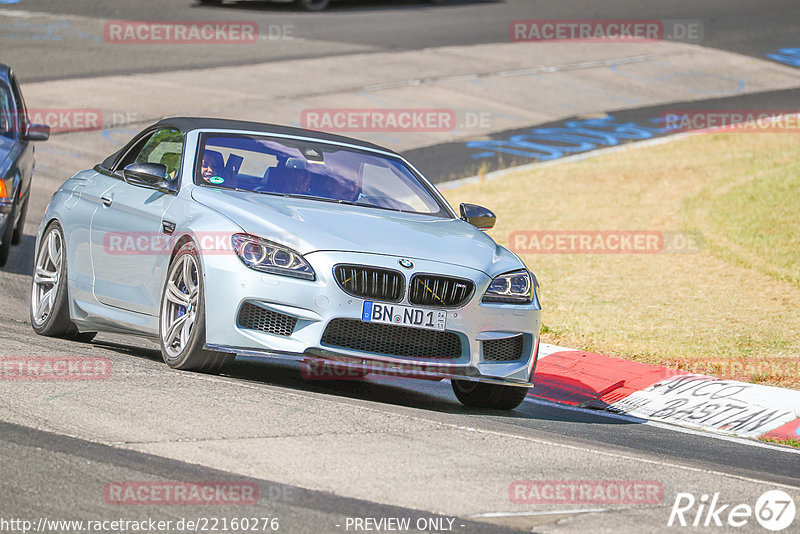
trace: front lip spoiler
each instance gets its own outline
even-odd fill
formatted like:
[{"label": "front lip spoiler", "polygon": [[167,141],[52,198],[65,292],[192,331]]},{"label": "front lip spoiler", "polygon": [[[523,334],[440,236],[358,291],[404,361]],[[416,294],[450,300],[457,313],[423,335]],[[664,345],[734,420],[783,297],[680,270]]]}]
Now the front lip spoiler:
[{"label": "front lip spoiler", "polygon": [[534,383],[511,379],[500,379],[482,374],[476,368],[465,365],[456,365],[424,360],[403,360],[373,355],[366,357],[356,356],[319,348],[310,348],[302,353],[269,350],[269,349],[260,350],[213,344],[205,344],[204,349],[232,353],[243,356],[288,360],[308,364],[309,362],[328,363],[338,368],[344,368],[391,376],[431,380],[454,379],[508,386],[532,387]]}]

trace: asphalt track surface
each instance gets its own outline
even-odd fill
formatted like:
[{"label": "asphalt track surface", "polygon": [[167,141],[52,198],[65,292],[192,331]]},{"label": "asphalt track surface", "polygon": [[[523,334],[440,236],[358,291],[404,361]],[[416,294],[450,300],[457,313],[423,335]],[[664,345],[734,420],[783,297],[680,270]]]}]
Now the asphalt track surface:
[{"label": "asphalt track surface", "polygon": [[[455,141],[404,151],[403,155],[434,183],[442,183],[455,179],[477,175],[479,171],[490,172],[547,160],[551,157],[557,158],[642,140],[627,138],[614,139],[615,145],[598,142],[592,143],[588,149],[570,153],[569,149],[577,149],[578,141],[561,141],[543,133],[539,150],[526,149],[524,145],[516,146],[512,143],[504,149],[494,148],[489,144],[495,141],[504,143],[515,136],[526,136],[529,142],[536,137],[536,133],[558,129],[568,134],[575,121],[586,123],[586,118],[576,116],[529,127],[493,132],[484,138],[490,142],[479,143],[483,148],[472,146],[462,141]],[[606,117],[609,127],[593,118],[588,121],[588,128],[596,133],[595,139],[599,139],[602,134],[614,132],[616,126],[625,125],[639,127],[654,139],[682,132],[679,128],[671,129],[664,127],[663,119],[678,110],[682,113],[688,113],[692,110],[713,110],[717,112],[764,109],[769,110],[794,110],[800,100],[800,89],[795,88],[709,99],[698,100],[619,110],[609,110]],[[592,134],[583,138],[592,141]],[[489,156],[477,158],[481,153]]]},{"label": "asphalt track surface", "polygon": [[[800,456],[797,452],[601,414],[527,401],[512,413],[464,410],[444,383],[381,379],[352,382],[307,382],[294,367],[239,361],[225,376],[208,379],[167,369],[150,341],[101,335],[89,345],[36,337],[28,324],[27,301],[33,258],[33,233],[49,198],[41,195],[32,200],[25,238],[0,274],[0,355],[90,355],[110,358],[115,370],[115,380],[92,388],[82,385],[0,384],[0,471],[0,518],[23,517],[68,519],[281,516],[281,532],[342,532],[345,517],[456,517],[457,532],[505,532],[508,526],[546,531],[633,531],[647,524],[652,531],[664,530],[675,492],[692,490],[750,495],[781,485],[797,499],[800,494]],[[508,41],[508,21],[527,18],[697,18],[705,23],[704,45],[756,56],[796,44],[800,23],[797,2],[771,2],[769,10],[755,2],[604,2],[601,13],[595,2],[451,2],[436,6],[402,2],[341,2],[324,14],[300,13],[289,7],[261,2],[235,3],[218,8],[198,7],[189,1],[111,2],[25,0],[2,9],[113,19],[255,19],[260,25],[293,24],[305,40],[268,51],[215,50],[162,54],[96,46],[78,34],[59,40],[3,40],[2,61],[13,63],[25,82],[129,72],[149,72],[321,56],[367,50],[405,50],[436,46]],[[571,480],[631,478],[662,480],[667,490],[661,507],[593,512],[547,508],[521,525],[502,518],[480,523],[471,513],[520,510],[507,501],[482,494],[515,480],[540,478],[543,473]],[[263,496],[255,508],[109,507],[101,497],[107,481],[207,481],[232,479],[257,483]],[[366,444],[360,462],[325,444],[352,448],[355,433],[363,431],[363,442],[384,437],[386,467]],[[798,95],[791,91],[759,96],[738,106],[783,107]],[[62,177],[37,176],[38,191],[54,191]],[[411,461],[389,444],[419,452],[421,442],[428,457]],[[314,471],[326,458],[335,464],[341,454],[342,469],[330,465],[330,480]],[[661,110],[649,109],[619,116],[628,120],[644,120]],[[510,455],[498,464],[502,452],[483,448],[506,439]],[[397,487],[385,492],[368,490],[370,477]],[[463,502],[454,505],[448,493],[437,495],[449,482]],[[450,439],[470,448],[458,453],[443,446]],[[157,439],[158,429],[173,427],[178,435]],[[216,440],[223,446],[221,455],[202,447]],[[290,477],[278,467],[283,463],[295,466]],[[516,464],[513,478],[501,468]],[[257,463],[259,446],[269,458]],[[173,397],[172,390],[184,391],[185,399]],[[396,428],[397,421],[408,421],[409,428]],[[462,439],[462,434],[478,436],[477,440]],[[258,447],[245,444],[258,439]]]},{"label": "asphalt track surface", "polygon": [[[14,65],[23,81],[30,81],[232,65],[370,51],[415,50],[431,47],[509,42],[509,22],[521,19],[667,19],[700,20],[704,26],[702,45],[760,57],[781,48],[796,46],[800,29],[800,4],[792,0],[772,0],[767,9],[762,3],[745,0],[680,0],[669,2],[654,0],[609,0],[599,3],[588,0],[551,1],[547,0],[453,0],[434,5],[408,0],[347,0],[333,4],[328,11],[321,13],[299,12],[290,5],[258,1],[229,1],[219,7],[200,6],[192,0],[104,1],[20,0],[15,4],[0,5],[0,10],[57,14],[66,16],[56,24],[21,18],[1,32],[15,37],[2,43],[2,60]],[[89,17],[101,20],[251,20],[258,23],[263,35],[289,25],[295,39],[290,41],[274,40],[251,46],[240,45],[192,47],[128,46],[106,46],[99,34],[85,31],[71,16]]]}]

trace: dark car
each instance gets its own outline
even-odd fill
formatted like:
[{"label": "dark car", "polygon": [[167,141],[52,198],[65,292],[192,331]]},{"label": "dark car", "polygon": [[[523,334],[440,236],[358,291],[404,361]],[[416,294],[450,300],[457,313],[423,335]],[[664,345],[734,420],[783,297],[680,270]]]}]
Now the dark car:
[{"label": "dark car", "polygon": [[[332,0],[270,0],[277,3],[293,3],[309,11],[321,11],[327,8],[331,1]],[[198,0],[200,4],[207,5],[221,5],[224,0]],[[441,3],[443,0],[423,0],[424,2],[431,3]]]},{"label": "dark car", "polygon": [[19,243],[22,237],[25,218],[29,199],[34,162],[34,151],[31,141],[43,141],[49,138],[50,126],[29,123],[27,112],[19,86],[10,67],[0,64],[0,268],[6,264],[11,245]]}]

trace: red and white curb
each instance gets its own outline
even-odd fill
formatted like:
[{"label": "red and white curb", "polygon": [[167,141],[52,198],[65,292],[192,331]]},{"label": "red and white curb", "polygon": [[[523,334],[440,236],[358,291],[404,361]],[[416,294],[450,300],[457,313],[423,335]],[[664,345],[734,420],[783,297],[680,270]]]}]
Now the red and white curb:
[{"label": "red and white curb", "polygon": [[800,391],[723,379],[662,367],[649,365],[618,358],[541,343],[531,397],[576,407],[604,410],[650,421],[656,421],[728,435],[750,438],[800,439]]}]

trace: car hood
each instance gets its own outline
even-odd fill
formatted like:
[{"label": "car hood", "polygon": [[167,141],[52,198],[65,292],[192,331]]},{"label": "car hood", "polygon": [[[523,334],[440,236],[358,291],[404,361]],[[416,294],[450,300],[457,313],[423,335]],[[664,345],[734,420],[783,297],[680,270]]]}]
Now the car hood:
[{"label": "car hood", "polygon": [[192,190],[192,197],[198,202],[228,217],[246,232],[290,247],[303,254],[319,251],[342,251],[379,254],[414,259],[423,259],[458,265],[482,271],[491,276],[523,267],[521,261],[506,249],[497,245],[488,235],[460,219],[450,219],[358,206],[248,192],[197,187]]}]

